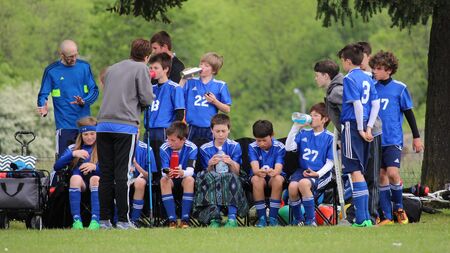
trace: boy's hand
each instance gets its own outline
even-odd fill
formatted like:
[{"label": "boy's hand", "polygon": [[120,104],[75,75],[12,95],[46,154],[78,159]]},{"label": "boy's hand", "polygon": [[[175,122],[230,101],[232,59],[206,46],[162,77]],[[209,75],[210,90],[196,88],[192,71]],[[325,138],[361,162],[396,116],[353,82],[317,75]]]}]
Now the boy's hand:
[{"label": "boy's hand", "polygon": [[372,134],[372,128],[368,127],[367,126],[366,135],[367,139],[371,141],[369,142],[373,141],[374,138]]},{"label": "boy's hand", "polygon": [[308,170],[303,171],[303,176],[306,177],[319,177],[319,174],[316,172],[310,169],[306,169]]},{"label": "boy's hand", "polygon": [[371,140],[369,137],[368,137],[366,132],[361,130],[360,129],[359,133],[362,138],[367,142],[371,142],[373,138],[373,136]]},{"label": "boy's hand", "polygon": [[257,170],[255,174],[256,175],[262,178],[265,178],[267,174],[266,170],[261,168]]},{"label": "boy's hand", "polygon": [[413,141],[413,150],[417,153],[419,153],[424,150],[424,147],[423,143],[422,143],[420,138],[414,138]]},{"label": "boy's hand", "polygon": [[267,173],[270,177],[274,177],[276,174],[275,170],[273,168],[269,168],[267,171]]},{"label": "boy's hand", "polygon": [[227,155],[223,155],[222,158],[223,161],[227,164],[231,166],[234,162],[231,158],[231,157]]},{"label": "boy's hand", "polygon": [[41,115],[39,116],[46,117],[48,113],[48,102],[46,101],[43,107],[38,107],[37,110],[37,112]]},{"label": "boy's hand", "polygon": [[205,93],[205,98],[207,101],[208,102],[212,104],[214,104],[217,100],[214,94],[210,92],[206,92],[208,93]]},{"label": "boy's hand", "polygon": [[72,104],[76,104],[80,106],[84,106],[85,103],[83,99],[81,98],[83,97],[78,96],[74,96],[75,100],[69,103]]}]

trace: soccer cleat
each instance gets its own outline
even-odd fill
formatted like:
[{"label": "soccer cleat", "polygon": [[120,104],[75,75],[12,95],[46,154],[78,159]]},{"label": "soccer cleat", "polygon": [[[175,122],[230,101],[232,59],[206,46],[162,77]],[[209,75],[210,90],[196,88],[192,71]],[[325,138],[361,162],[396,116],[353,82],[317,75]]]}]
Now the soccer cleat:
[{"label": "soccer cleat", "polygon": [[224,226],[226,228],[233,228],[238,227],[237,220],[233,219],[228,219]]},{"label": "soccer cleat", "polygon": [[269,226],[273,226],[274,227],[279,226],[279,223],[277,218],[269,217]]},{"label": "soccer cleat", "polygon": [[112,229],[113,227],[113,226],[110,221],[111,220],[100,220],[99,225],[100,225],[100,229]]},{"label": "soccer cleat", "polygon": [[258,221],[255,225],[255,227],[259,227],[260,228],[265,227],[267,226],[267,222],[265,217],[263,216],[261,216],[258,220]]},{"label": "soccer cleat", "polygon": [[306,226],[304,222],[303,221],[300,221],[296,224],[294,225],[299,226],[301,227]]},{"label": "soccer cleat", "polygon": [[83,230],[83,225],[81,221],[82,220],[76,220],[73,222],[72,229],[77,230]]},{"label": "soccer cleat", "polygon": [[132,223],[128,222],[119,222],[121,221],[117,222],[116,227],[118,229],[123,230],[136,229],[136,230],[139,229],[135,227]]},{"label": "soccer cleat", "polygon": [[221,224],[219,220],[218,220],[212,219],[214,220],[211,220],[209,227],[212,228],[219,228]]},{"label": "soccer cleat", "polygon": [[408,224],[409,222],[406,212],[402,209],[401,208],[399,209],[398,210],[394,212],[395,217],[396,215],[397,221],[398,223],[403,224]]},{"label": "soccer cleat", "polygon": [[373,226],[371,221],[369,220],[365,220],[360,224],[354,223],[353,222],[352,227],[371,227]]},{"label": "soccer cleat", "polygon": [[169,227],[170,229],[174,229],[177,228],[177,222],[175,221],[170,221],[169,223]]},{"label": "soccer cleat", "polygon": [[181,220],[180,226],[179,227],[183,229],[189,228],[190,226],[188,222],[189,221]]},{"label": "soccer cleat", "polygon": [[100,229],[100,225],[98,221],[96,220],[91,220],[91,221],[88,228],[90,230],[98,230]]},{"label": "soccer cleat", "polygon": [[393,225],[394,223],[394,221],[392,220],[386,219],[377,223],[378,226]]}]

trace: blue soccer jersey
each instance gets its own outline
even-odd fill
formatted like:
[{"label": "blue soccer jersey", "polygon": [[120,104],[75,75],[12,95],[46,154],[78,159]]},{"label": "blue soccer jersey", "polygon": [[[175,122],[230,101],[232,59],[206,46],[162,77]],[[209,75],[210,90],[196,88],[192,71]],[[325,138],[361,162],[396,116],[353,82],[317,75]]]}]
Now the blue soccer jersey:
[{"label": "blue soccer jersey", "polygon": [[[78,59],[74,66],[65,66],[61,61],[57,61],[47,67],[43,75],[41,86],[38,96],[37,103],[37,107],[43,107],[48,98],[49,93],[53,100],[56,129],[78,129],[76,121],[81,118],[90,115],[90,105],[95,102],[99,94],[98,88],[94,80],[89,63]],[[70,104],[75,100],[74,96],[80,96],[84,101],[86,105],[82,106],[75,104]]]},{"label": "blue soccer jersey", "polygon": [[193,125],[199,127],[210,127],[210,121],[213,116],[217,114],[218,110],[217,107],[207,101],[204,95],[209,92],[213,93],[220,102],[224,104],[231,105],[232,102],[230,94],[226,83],[222,81],[214,79],[210,80],[207,84],[203,84],[199,78],[193,78],[188,80],[184,86],[184,90],[186,105],[186,120],[188,124]]},{"label": "blue soccer jersey", "polygon": [[168,128],[174,120],[175,114],[175,110],[180,109],[185,109],[185,102],[183,88],[176,83],[170,80],[159,86],[157,84],[153,85],[153,92],[156,98],[153,100],[150,112],[146,111],[147,115],[146,119],[150,119],[144,123],[146,128]]},{"label": "blue soccer jersey", "polygon": [[327,160],[333,160],[333,152],[332,148],[333,138],[333,134],[327,130],[324,131],[316,135],[312,129],[303,129],[295,136],[295,141],[297,145],[297,149],[299,154],[299,158],[300,170],[303,171],[307,169],[310,169],[317,172],[324,166]]},{"label": "blue soccer jersey", "polygon": [[[248,148],[248,154],[250,162],[256,161],[259,163],[259,167],[267,166],[274,169],[275,168],[275,164],[279,164],[284,165],[284,158],[286,153],[285,146],[279,141],[273,138],[272,139],[272,145],[269,150],[263,150],[257,145],[256,141],[250,144]],[[253,175],[253,170],[250,170],[250,175]],[[284,172],[281,173],[284,174]]]},{"label": "blue soccer jersey", "polygon": [[[155,157],[152,149],[150,145],[150,147],[145,143],[141,141],[138,141],[138,143],[136,146],[135,153],[135,157],[136,161],[144,170],[148,172],[149,170],[149,166],[148,153],[150,153],[150,167],[152,172],[157,172],[157,169]],[[136,168],[133,173],[134,177],[138,177],[140,173]]]},{"label": "blue soccer jersey", "polygon": [[[179,157],[179,163],[182,167],[183,170],[186,170],[188,163],[189,160],[197,160],[197,156],[198,152],[197,146],[193,143],[187,140],[186,140],[182,148],[178,153]],[[173,151],[171,147],[169,146],[167,142],[166,142],[160,147],[161,167],[162,168],[169,168],[170,166],[170,159]]]},{"label": "blue soccer jersey", "polygon": [[341,122],[350,121],[355,121],[356,119],[353,103],[355,101],[360,100],[362,104],[363,108],[363,120],[367,121],[369,118],[371,107],[371,101],[377,98],[376,89],[374,88],[374,84],[372,78],[359,68],[355,68],[350,71],[344,78],[343,83],[343,101],[341,117]]},{"label": "blue soccer jersey", "polygon": [[[226,155],[230,156],[232,160],[240,164],[242,164],[242,152],[241,147],[239,143],[233,140],[227,139],[223,145],[222,150]],[[207,169],[209,160],[216,154],[218,153],[218,149],[214,145],[213,141],[211,141],[201,146],[200,150],[201,162],[202,167],[205,171]]]},{"label": "blue soccer jersey", "polygon": [[375,86],[380,98],[380,110],[379,115],[383,123],[382,127],[383,131],[382,140],[382,146],[396,145],[403,146],[403,134],[402,130],[403,112],[413,108],[412,100],[405,84],[395,80],[391,80],[388,84],[384,85],[379,82],[377,82]]}]

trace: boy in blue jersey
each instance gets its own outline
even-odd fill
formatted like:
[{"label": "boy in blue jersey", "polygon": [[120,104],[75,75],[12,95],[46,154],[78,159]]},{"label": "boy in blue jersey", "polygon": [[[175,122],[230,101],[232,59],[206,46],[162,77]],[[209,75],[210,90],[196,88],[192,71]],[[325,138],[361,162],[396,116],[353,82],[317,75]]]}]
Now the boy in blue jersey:
[{"label": "boy in blue jersey", "polygon": [[[331,171],[333,167],[333,134],[329,132],[326,128],[329,122],[329,119],[326,113],[326,107],[324,103],[319,103],[312,106],[310,110],[312,121],[310,124],[311,129],[300,129],[305,126],[296,123],[295,122],[286,140],[286,151],[292,151],[297,150],[299,157],[299,163],[300,167],[291,175],[288,189],[289,193],[289,205],[293,213],[293,219],[292,224],[302,226],[317,226],[315,219],[315,209],[314,192],[328,184],[331,180]],[[302,203],[305,211],[305,217],[301,216],[300,203]]]},{"label": "boy in blue jersey", "polygon": [[368,143],[373,140],[372,129],[379,111],[379,100],[371,77],[366,74],[359,67],[363,59],[363,47],[358,44],[349,44],[338,52],[338,56],[341,60],[344,71],[348,72],[343,81],[343,103],[341,117],[341,123],[343,124],[342,143],[342,153],[343,173],[351,173],[353,189],[353,203],[355,207],[355,222],[352,226],[359,227],[371,227],[372,223],[368,209],[369,198],[367,185],[364,176],[365,171],[367,164],[369,148]]},{"label": "boy in blue jersey", "polygon": [[258,120],[253,125],[253,134],[256,140],[248,146],[248,154],[251,167],[250,175],[252,176],[251,180],[253,191],[254,202],[257,212],[258,221],[256,225],[258,227],[264,227],[267,225],[265,196],[265,188],[269,186],[271,190],[269,216],[269,226],[278,226],[278,212],[281,202],[281,195],[285,174],[283,171],[284,157],[286,152],[283,143],[282,143],[272,137],[274,136],[273,126],[271,122],[267,120]]},{"label": "boy in blue jersey", "polygon": [[399,172],[401,157],[401,152],[403,145],[403,134],[402,130],[403,114],[404,114],[411,128],[413,136],[413,149],[417,152],[423,151],[423,146],[412,109],[413,105],[407,86],[401,82],[392,79],[392,75],[396,73],[398,66],[398,61],[394,54],[390,52],[380,51],[371,58],[370,63],[377,81],[375,87],[381,100],[380,116],[383,122],[382,149],[382,169],[380,172],[380,204],[385,219],[378,224],[382,225],[393,224],[392,206],[391,201],[394,205],[394,213],[399,223],[404,224],[408,224],[408,218],[403,208],[402,197],[402,191],[403,187]]},{"label": "boy in blue jersey", "polygon": [[[185,102],[183,88],[176,83],[168,79],[168,73],[170,73],[171,63],[171,57],[166,53],[159,53],[151,56],[149,61],[151,70],[154,71],[157,83],[153,85],[153,93],[155,97],[152,104],[151,109],[146,111],[147,115],[146,115],[144,124],[151,141],[157,140],[158,141],[164,142],[166,138],[165,130],[170,126],[173,121],[182,121],[184,117]],[[148,139],[144,137],[146,141]]]},{"label": "boy in blue jersey", "polygon": [[64,40],[60,46],[60,60],[53,63],[46,67],[42,80],[41,87],[38,95],[37,102],[38,113],[42,116],[46,116],[48,112],[47,97],[51,94],[53,102],[57,136],[56,141],[56,150],[57,156],[62,154],[70,144],[74,143],[78,133],[78,129],[76,123],[77,120],[83,117],[90,116],[90,107],[97,99],[99,92],[93,77],[89,63],[85,61],[77,59],[78,55],[77,45],[74,41],[68,40]]},{"label": "boy in blue jersey", "polygon": [[[142,141],[138,141],[137,145],[135,149],[135,156],[133,160],[134,171],[133,172],[133,179],[134,191],[131,217],[131,221],[136,227],[140,227],[141,225],[139,221],[144,204],[144,197],[147,187],[149,172],[150,167],[152,173],[157,172],[156,162],[152,148]],[[148,155],[150,155],[150,159],[148,159]]]},{"label": "boy in blue jersey", "polygon": [[187,79],[182,79],[180,83],[184,88],[186,107],[186,120],[189,125],[190,130],[188,139],[192,141],[199,139],[204,139],[213,140],[210,126],[211,118],[219,112],[229,113],[232,100],[227,85],[224,81],[217,80],[213,77],[217,75],[223,64],[223,57],[222,57],[215,53],[207,53],[200,59],[200,67],[202,70],[199,77],[186,80]]},{"label": "boy in blue jersey", "polygon": [[239,143],[228,138],[230,130],[230,118],[224,114],[218,114],[211,118],[211,130],[215,140],[201,146],[200,150],[201,162],[203,171],[197,175],[196,184],[196,192],[194,209],[194,213],[200,222],[207,224],[212,228],[217,228],[221,226],[221,208],[226,207],[228,211],[228,218],[225,227],[232,228],[237,226],[237,215],[245,215],[248,210],[248,205],[239,176],[242,156],[242,151]]},{"label": "boy in blue jersey", "polygon": [[[187,140],[188,132],[188,127],[184,122],[176,121],[167,129],[167,141],[160,147],[161,167],[163,168],[162,177],[160,181],[162,198],[163,202],[169,222],[169,228],[177,228],[177,218],[174,199],[172,192],[172,188],[178,188],[182,187],[183,191],[182,204],[182,208],[180,228],[188,228],[194,195],[194,169],[198,151],[196,145]],[[179,165],[175,168],[169,168],[171,163],[171,158],[174,153],[178,153]]]}]

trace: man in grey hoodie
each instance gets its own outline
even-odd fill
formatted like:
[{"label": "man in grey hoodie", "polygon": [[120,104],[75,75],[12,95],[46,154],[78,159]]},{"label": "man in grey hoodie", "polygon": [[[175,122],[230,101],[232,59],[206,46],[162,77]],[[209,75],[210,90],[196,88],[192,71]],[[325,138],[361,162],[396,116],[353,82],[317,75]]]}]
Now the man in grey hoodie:
[{"label": "man in grey hoodie", "polygon": [[98,117],[97,134],[97,143],[99,166],[101,173],[99,188],[100,214],[100,227],[106,229],[113,227],[110,221],[114,213],[114,198],[118,213],[118,221],[116,225],[117,229],[126,229],[133,227],[129,221],[129,200],[128,202],[130,172],[132,166],[137,135],[142,111],[153,102],[153,93],[147,65],[151,51],[151,45],[148,40],[137,39],[132,42],[130,58],[119,62],[109,67],[104,75],[104,83],[103,98]]}]

